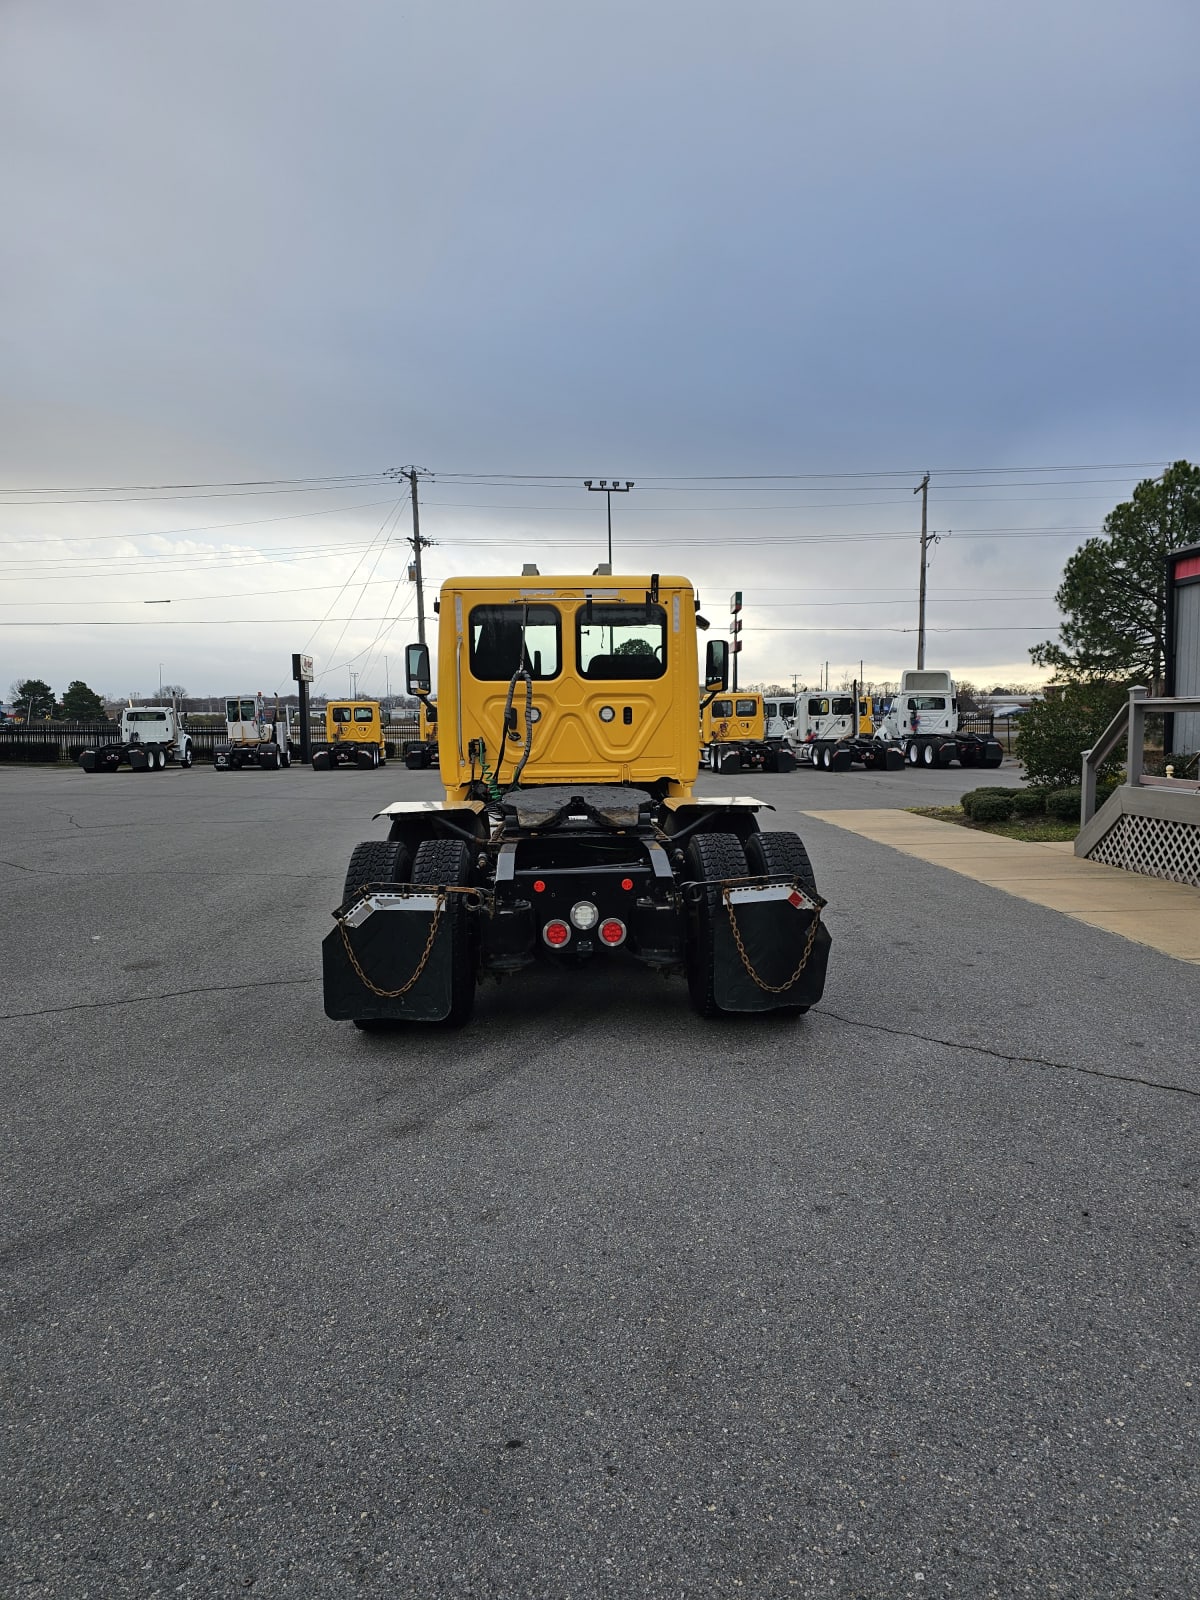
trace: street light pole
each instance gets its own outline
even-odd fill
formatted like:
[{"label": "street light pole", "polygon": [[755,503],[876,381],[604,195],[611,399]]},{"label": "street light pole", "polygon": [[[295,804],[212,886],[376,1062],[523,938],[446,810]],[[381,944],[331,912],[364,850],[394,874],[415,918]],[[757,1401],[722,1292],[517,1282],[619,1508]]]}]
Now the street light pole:
[{"label": "street light pole", "polygon": [[631,480],[622,481],[616,480],[584,480],[584,488],[592,492],[605,492],[607,502],[607,555],[609,574],[612,574],[612,535],[611,496],[613,492],[626,493],[636,484]]}]

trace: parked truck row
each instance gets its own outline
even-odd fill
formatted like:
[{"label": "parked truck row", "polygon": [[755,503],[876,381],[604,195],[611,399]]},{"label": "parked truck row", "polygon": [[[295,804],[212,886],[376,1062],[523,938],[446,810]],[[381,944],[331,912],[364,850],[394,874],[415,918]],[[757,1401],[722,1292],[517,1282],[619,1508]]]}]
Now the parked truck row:
[{"label": "parked truck row", "polygon": [[956,691],[951,673],[943,670],[904,670],[899,689],[886,711],[855,685],[849,694],[801,694],[795,702],[795,714],[787,729],[786,739],[798,762],[825,771],[847,771],[856,766],[868,771],[901,770],[908,764],[942,768],[956,762],[963,767],[999,768],[1003,759],[1003,748],[993,736],[961,731]]}]

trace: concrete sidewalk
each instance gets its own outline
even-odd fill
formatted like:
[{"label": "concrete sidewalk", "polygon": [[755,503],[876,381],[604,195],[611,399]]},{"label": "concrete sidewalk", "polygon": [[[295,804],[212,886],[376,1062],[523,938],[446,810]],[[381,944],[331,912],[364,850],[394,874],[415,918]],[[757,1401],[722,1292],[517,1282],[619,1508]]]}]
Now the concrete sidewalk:
[{"label": "concrete sidewalk", "polygon": [[1200,964],[1200,889],[1134,874],[1076,857],[1070,843],[1025,843],[896,810],[855,810],[809,811],[805,814],[1068,916],[1184,961]]}]

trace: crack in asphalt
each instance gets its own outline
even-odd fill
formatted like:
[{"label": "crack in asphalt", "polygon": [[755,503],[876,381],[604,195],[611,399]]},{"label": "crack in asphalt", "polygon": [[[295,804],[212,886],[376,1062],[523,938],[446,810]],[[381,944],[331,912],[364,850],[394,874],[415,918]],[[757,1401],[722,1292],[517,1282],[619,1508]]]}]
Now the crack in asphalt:
[{"label": "crack in asphalt", "polygon": [[1200,1089],[1099,1068],[1052,1060],[1042,1057],[1014,1054],[967,1041],[951,1039],[887,1025],[837,1013],[822,1006],[815,1006],[812,1015],[827,1016],[844,1024],[876,1032],[966,1051],[1011,1065],[1024,1064],[1051,1070],[1086,1075],[1200,1099]]},{"label": "crack in asphalt", "polygon": [[111,998],[48,1008],[34,1011],[21,1011],[13,1013],[0,1013],[0,1020],[14,1020],[43,1017],[88,1010],[110,1010],[118,1006],[147,1004],[163,1000],[200,994],[227,993],[267,988],[272,989],[288,986],[303,986],[321,982],[320,977],[314,976],[302,978],[263,980],[245,983],[208,985],[141,995]]},{"label": "crack in asphalt", "polygon": [[[154,878],[176,878],[187,880],[215,878],[224,879],[229,877],[229,868],[206,871],[202,869],[160,868],[139,866],[137,872],[139,880]],[[78,869],[59,869],[42,865],[36,865],[0,858],[0,865],[37,876],[49,876],[73,878],[78,876]],[[239,880],[243,878],[259,878],[275,881],[313,881],[312,873],[292,873],[273,871],[260,871],[239,867],[237,871]],[[114,877],[124,879],[128,877],[128,868],[107,870],[90,868],[90,876],[97,878]]]}]

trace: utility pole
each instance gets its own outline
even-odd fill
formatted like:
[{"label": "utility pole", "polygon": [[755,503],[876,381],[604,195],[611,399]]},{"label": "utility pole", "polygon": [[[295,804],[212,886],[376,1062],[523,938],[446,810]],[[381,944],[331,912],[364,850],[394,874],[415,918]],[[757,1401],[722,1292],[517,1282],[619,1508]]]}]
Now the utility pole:
[{"label": "utility pole", "polygon": [[930,474],[927,470],[921,483],[913,492],[922,494],[920,557],[919,603],[917,658],[916,667],[923,670],[925,662],[927,546],[928,542],[928,524],[927,515]]},{"label": "utility pole", "polygon": [[622,482],[615,480],[584,480],[584,487],[590,492],[605,492],[607,501],[607,559],[610,576],[612,572],[612,537],[611,496],[612,492],[627,493],[635,484],[630,480]]},{"label": "utility pole", "polygon": [[421,537],[419,525],[418,478],[432,476],[427,469],[410,466],[403,469],[388,469],[383,475],[398,480],[401,476],[408,480],[411,496],[413,532],[409,542],[414,550],[413,573],[416,589],[418,640],[423,645],[426,641],[423,596],[423,578],[421,552],[423,548],[429,546],[432,542]]}]

